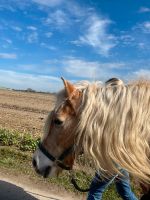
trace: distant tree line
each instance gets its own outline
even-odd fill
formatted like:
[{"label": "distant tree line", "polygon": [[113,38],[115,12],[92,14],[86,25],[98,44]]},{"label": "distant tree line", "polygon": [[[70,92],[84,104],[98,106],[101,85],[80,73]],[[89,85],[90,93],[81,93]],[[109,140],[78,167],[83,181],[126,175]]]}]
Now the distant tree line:
[{"label": "distant tree line", "polygon": [[31,88],[28,88],[24,90],[19,89],[21,90],[17,89],[13,89],[11,90],[23,92],[36,93],[40,93],[47,94],[56,95],[56,93],[54,92],[49,92],[37,91]]}]

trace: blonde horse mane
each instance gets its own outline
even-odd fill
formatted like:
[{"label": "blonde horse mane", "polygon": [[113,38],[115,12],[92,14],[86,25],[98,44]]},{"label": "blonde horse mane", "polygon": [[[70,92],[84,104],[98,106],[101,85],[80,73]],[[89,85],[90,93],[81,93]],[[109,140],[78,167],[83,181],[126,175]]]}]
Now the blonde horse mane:
[{"label": "blonde horse mane", "polygon": [[150,163],[149,159],[150,155],[150,148],[149,144],[150,138],[150,81],[137,81],[125,86],[121,81],[116,84],[107,83],[104,85],[99,82],[95,82],[91,83],[87,82],[81,82],[75,86],[83,92],[82,101],[77,114],[78,118],[77,122],[76,139],[77,147],[82,146],[86,155],[92,160],[96,167],[106,174],[111,175],[115,173],[120,173],[118,168],[123,168],[133,175],[141,180],[150,182]]}]

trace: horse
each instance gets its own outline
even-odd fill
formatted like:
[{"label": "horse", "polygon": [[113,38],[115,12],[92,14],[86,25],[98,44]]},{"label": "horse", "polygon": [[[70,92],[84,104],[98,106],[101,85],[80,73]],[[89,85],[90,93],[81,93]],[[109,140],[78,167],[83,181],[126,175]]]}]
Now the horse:
[{"label": "horse", "polygon": [[118,166],[125,169],[142,183],[148,184],[148,189],[150,192],[150,159],[149,161],[150,153],[150,80],[145,80],[133,81],[125,85],[118,81],[118,85],[113,83],[113,79],[106,84],[96,81],[94,82],[82,81],[76,84],[73,84],[62,78],[64,85],[64,89],[57,94],[57,100],[54,110],[50,112],[46,121],[44,134],[38,147],[33,156],[33,165],[37,173],[41,174],[43,177],[54,176],[58,175],[63,169],[70,170],[73,168],[74,160],[82,150],[85,155],[91,159],[96,169],[100,169],[105,176],[111,176],[116,173],[120,174]]}]

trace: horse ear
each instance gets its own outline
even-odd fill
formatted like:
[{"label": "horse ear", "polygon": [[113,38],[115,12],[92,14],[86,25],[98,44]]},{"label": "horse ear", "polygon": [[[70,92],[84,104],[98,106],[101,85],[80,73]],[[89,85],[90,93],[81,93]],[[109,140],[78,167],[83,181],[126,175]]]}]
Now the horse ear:
[{"label": "horse ear", "polygon": [[67,96],[70,97],[71,96],[73,92],[77,90],[75,86],[71,83],[66,80],[62,77],[61,78],[64,84],[66,92],[67,92]]}]

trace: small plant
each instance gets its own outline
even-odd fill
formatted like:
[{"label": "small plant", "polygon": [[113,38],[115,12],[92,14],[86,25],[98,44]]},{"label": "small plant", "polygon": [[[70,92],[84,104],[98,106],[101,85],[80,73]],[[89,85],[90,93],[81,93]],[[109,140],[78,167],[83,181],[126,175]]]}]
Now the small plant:
[{"label": "small plant", "polygon": [[40,139],[38,138],[34,138],[31,134],[27,133],[23,133],[22,137],[21,134],[16,131],[12,131],[5,129],[0,129],[0,144],[4,146],[12,146],[12,145],[18,148],[23,151],[35,151],[37,145]]},{"label": "small plant", "polygon": [[3,145],[9,146],[12,145],[16,145],[17,146],[19,142],[19,137],[20,139],[19,133],[15,132],[11,132],[8,130],[4,129],[0,129],[0,143]]},{"label": "small plant", "polygon": [[31,134],[24,134],[24,135],[21,141],[20,146],[20,150],[25,151],[35,151],[36,148],[39,141],[39,137],[38,139],[33,138]]}]

